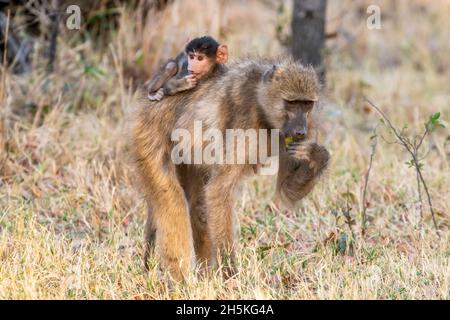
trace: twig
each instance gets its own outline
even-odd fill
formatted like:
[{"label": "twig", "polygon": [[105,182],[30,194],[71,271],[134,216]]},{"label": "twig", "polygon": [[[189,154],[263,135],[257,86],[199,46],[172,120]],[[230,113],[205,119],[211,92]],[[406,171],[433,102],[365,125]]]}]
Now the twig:
[{"label": "twig", "polygon": [[[420,221],[423,221],[423,204],[421,190],[421,183],[419,175],[419,173],[416,169],[416,178],[418,194],[419,201],[420,215]],[[414,142],[414,151],[416,155],[418,152],[418,150],[422,143],[428,131],[428,130],[427,126],[426,129],[419,142],[420,143],[416,143],[417,141],[415,137]]]},{"label": "twig", "polygon": [[428,184],[426,184],[421,171],[416,162],[416,169],[421,181],[426,193],[429,206],[432,216],[433,223],[436,229],[436,233],[440,239],[440,235],[436,220],[434,210],[432,205],[431,198],[427,185]]},{"label": "twig", "polygon": [[374,142],[372,144],[371,148],[372,150],[370,156],[368,169],[366,173],[365,179],[365,183],[364,185],[362,203],[363,203],[362,220],[362,235],[364,236],[366,232],[367,225],[367,221],[366,210],[367,209],[366,202],[366,196],[369,178],[372,166],[374,156],[375,156],[376,149],[377,143],[377,127],[375,127],[373,131],[373,133],[374,133],[372,137]]},{"label": "twig", "polygon": [[[420,162],[417,156],[418,147],[413,146],[408,140],[407,138],[402,136],[393,125],[389,119],[383,111],[368,99],[369,98],[364,97],[367,103],[369,103],[383,118],[387,123],[389,127],[394,133],[397,138],[402,144],[410,154],[412,157],[413,164],[417,172],[418,177],[423,186],[427,196],[428,203],[436,233],[440,239],[439,230],[435,216],[430,194],[426,183],[423,177],[421,170]],[[428,128],[426,128],[425,132],[420,141],[418,145],[419,147],[424,139],[424,138],[428,131]],[[421,196],[419,199],[421,200]],[[419,193],[420,195],[420,188]]]},{"label": "twig", "polygon": [[422,222],[423,218],[423,203],[421,193],[421,189],[419,173],[416,169],[416,176],[418,192],[419,201],[420,211],[420,219]]},{"label": "twig", "polygon": [[419,149],[422,144],[423,141],[425,137],[428,133],[429,132],[428,127],[426,127],[425,131],[416,147],[416,149]]},{"label": "twig", "polygon": [[[352,209],[352,207],[350,207],[348,200],[348,198],[346,198],[346,209],[341,211],[345,219],[345,222],[349,228],[350,231],[353,239],[356,240],[356,236],[353,229],[353,224],[354,226],[355,222],[356,221],[352,220],[350,213]],[[347,193],[349,193],[348,187],[347,189]]]}]

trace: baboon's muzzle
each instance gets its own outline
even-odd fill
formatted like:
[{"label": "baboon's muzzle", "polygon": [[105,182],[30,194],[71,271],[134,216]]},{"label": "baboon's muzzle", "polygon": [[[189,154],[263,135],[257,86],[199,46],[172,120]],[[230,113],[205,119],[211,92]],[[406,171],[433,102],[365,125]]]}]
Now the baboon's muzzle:
[{"label": "baboon's muzzle", "polygon": [[293,119],[288,122],[284,131],[285,136],[292,137],[293,141],[298,142],[300,142],[306,139],[307,137],[308,130],[307,125],[307,121],[304,112],[300,113]]}]

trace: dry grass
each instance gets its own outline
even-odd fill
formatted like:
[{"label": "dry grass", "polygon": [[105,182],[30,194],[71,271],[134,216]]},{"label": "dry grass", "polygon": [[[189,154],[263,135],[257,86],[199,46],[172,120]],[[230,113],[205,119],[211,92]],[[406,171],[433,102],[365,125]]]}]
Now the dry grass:
[{"label": "dry grass", "polygon": [[[364,238],[360,234],[362,190],[370,152],[370,137],[379,117],[360,99],[365,94],[383,108],[398,126],[408,125],[411,131],[420,130],[430,114],[439,111],[448,122],[450,114],[450,44],[448,40],[450,5],[448,1],[423,2],[425,1],[381,1],[383,29],[369,32],[365,27],[367,1],[330,1],[328,28],[341,30],[341,36],[328,42],[328,87],[324,101],[325,131],[321,140],[332,150],[332,163],[328,174],[311,195],[292,212],[272,212],[269,207],[273,192],[273,179],[257,177],[249,181],[237,206],[240,223],[239,272],[236,280],[224,282],[218,277],[169,288],[158,278],[156,261],[148,275],[142,266],[144,203],[134,189],[126,154],[126,114],[133,86],[127,72],[132,69],[151,71],[161,59],[176,52],[188,36],[209,33],[228,43],[233,57],[254,53],[272,55],[284,50],[275,40],[276,23],[286,26],[288,13],[276,15],[276,8],[259,1],[252,1],[243,7],[236,2],[210,1],[194,20],[185,18],[197,6],[185,0],[148,23],[144,31],[137,28],[134,14],[123,9],[119,28],[107,50],[100,54],[89,41],[76,47],[70,44],[68,35],[61,37],[57,71],[47,80],[38,56],[33,73],[21,77],[2,70],[0,122],[0,185],[0,299],[58,298],[63,299],[190,299],[243,298],[318,299],[448,299],[450,295],[450,257],[449,234],[450,190],[450,135],[447,127],[428,138],[424,173],[430,187],[442,236],[439,240],[434,231],[429,212],[421,220],[414,171],[403,164],[410,159],[397,145],[379,141],[368,189],[368,230]],[[343,213],[349,208],[356,225],[348,226]],[[161,38],[154,30],[162,30],[165,39]],[[389,140],[387,130],[378,129]],[[353,35],[348,41],[342,33]]]}]

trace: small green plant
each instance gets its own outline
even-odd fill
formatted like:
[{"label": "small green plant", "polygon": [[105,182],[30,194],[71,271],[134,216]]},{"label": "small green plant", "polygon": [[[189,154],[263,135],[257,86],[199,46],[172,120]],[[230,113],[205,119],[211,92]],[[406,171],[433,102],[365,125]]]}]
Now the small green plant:
[{"label": "small green plant", "polygon": [[412,159],[405,163],[410,167],[416,169],[417,184],[420,207],[422,213],[423,201],[421,195],[421,186],[423,186],[427,197],[428,203],[436,233],[440,238],[440,235],[430,194],[429,189],[423,176],[422,171],[424,167],[424,163],[422,162],[424,158],[419,156],[419,150],[422,145],[425,138],[430,133],[440,128],[445,128],[445,125],[440,120],[440,112],[434,113],[424,125],[425,129],[421,135],[416,135],[412,138],[407,136],[406,130],[408,126],[404,126],[402,130],[398,130],[392,123],[385,113],[368,99],[364,98],[382,117],[381,122],[387,126],[393,133],[396,138],[398,143],[406,149],[411,156]]}]

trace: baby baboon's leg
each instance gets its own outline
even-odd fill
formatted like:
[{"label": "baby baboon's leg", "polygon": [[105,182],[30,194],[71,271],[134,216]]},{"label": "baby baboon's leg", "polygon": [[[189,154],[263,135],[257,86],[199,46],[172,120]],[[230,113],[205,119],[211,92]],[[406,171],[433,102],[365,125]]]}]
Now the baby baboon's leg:
[{"label": "baby baboon's leg", "polygon": [[174,60],[169,60],[157,73],[157,74],[153,76],[153,78],[148,81],[146,85],[149,94],[155,93],[158,90],[163,87],[164,83],[168,80],[176,75],[178,71],[178,65],[176,61]]}]

